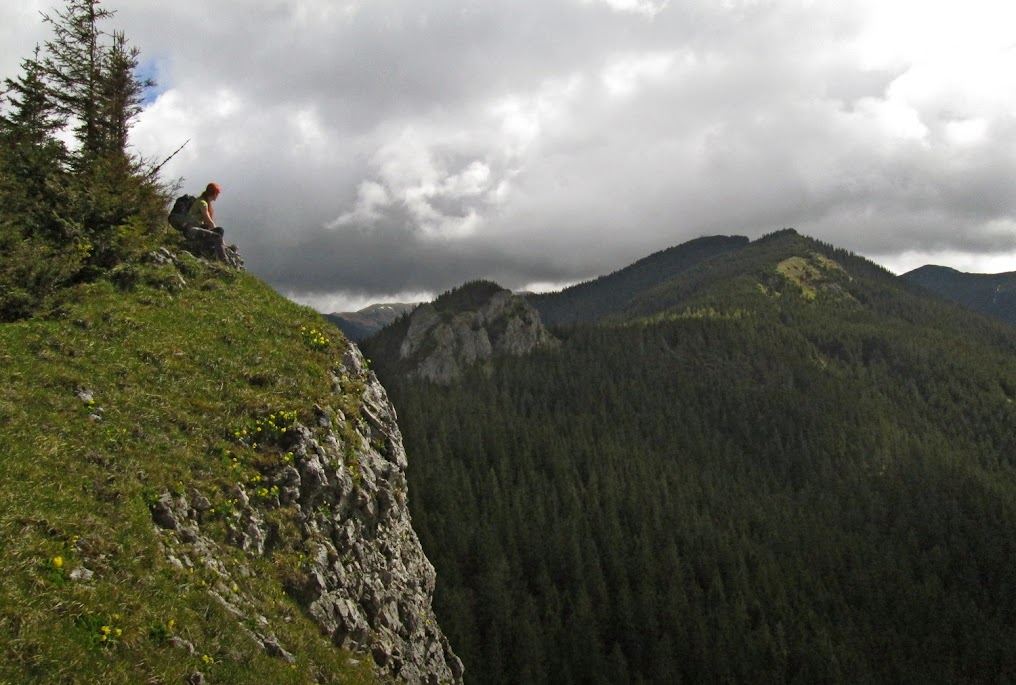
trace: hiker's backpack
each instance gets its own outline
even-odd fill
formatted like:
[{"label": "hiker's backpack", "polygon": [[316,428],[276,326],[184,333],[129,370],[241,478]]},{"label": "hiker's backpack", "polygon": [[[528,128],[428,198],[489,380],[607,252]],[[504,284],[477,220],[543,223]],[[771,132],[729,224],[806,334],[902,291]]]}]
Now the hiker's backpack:
[{"label": "hiker's backpack", "polygon": [[177,229],[182,231],[187,224],[189,214],[192,204],[196,201],[196,197],[189,195],[182,195],[176,199],[168,217],[169,224]]}]

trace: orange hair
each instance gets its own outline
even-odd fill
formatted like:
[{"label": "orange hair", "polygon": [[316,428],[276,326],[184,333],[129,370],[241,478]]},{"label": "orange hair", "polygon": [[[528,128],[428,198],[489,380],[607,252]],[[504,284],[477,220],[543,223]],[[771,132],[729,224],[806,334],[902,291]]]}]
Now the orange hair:
[{"label": "orange hair", "polygon": [[[201,195],[202,198],[206,200],[210,200],[212,196],[220,193],[221,189],[219,185],[215,183],[209,183]],[[214,221],[214,208],[211,202],[207,203],[209,217]]]}]

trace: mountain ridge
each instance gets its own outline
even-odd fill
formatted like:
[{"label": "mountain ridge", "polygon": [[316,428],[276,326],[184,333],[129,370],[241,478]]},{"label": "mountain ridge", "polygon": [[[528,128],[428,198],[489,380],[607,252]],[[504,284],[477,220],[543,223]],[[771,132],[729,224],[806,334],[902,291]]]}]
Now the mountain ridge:
[{"label": "mountain ridge", "polygon": [[[705,236],[659,251],[612,272],[568,287],[560,291],[541,293],[517,293],[529,300],[541,314],[544,323],[551,325],[592,320],[604,315],[620,313],[635,297],[687,270],[694,270],[701,262],[730,253],[735,253],[751,243],[796,236],[819,245],[824,244],[803,236],[793,229],[781,229],[753,241],[743,236]],[[956,302],[965,308],[1011,322],[1016,320],[1016,282],[1016,272],[993,274],[969,274],[947,267],[925,265],[894,278],[919,285]],[[360,342],[371,337],[405,313],[422,303],[375,303],[355,312],[332,313],[323,315],[342,330],[353,342]],[[860,261],[885,276],[892,276],[891,272],[876,263],[838,248],[833,248],[841,254]],[[958,279],[977,286],[978,294],[972,297],[958,297],[954,282]],[[612,291],[610,305],[603,302],[589,304],[608,291]]]},{"label": "mountain ridge", "polygon": [[949,267],[933,265],[925,265],[901,275],[902,279],[919,285],[940,296],[953,301],[967,308],[1010,323],[1016,323],[1016,272],[1009,272],[993,274],[975,274],[963,272]]},{"label": "mountain ridge", "polygon": [[679,245],[656,252],[612,273],[575,285],[555,293],[528,295],[529,299],[537,309],[547,324],[571,323],[594,319],[608,311],[624,304],[636,293],[658,283],[660,279],[669,278],[686,268],[690,268],[702,260],[738,249],[748,243],[748,239],[742,236],[713,236],[698,238]]}]

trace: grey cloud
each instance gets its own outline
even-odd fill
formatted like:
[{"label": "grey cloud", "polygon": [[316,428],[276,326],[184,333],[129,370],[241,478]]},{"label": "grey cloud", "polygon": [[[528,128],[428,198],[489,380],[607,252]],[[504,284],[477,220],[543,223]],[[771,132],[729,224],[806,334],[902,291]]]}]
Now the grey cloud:
[{"label": "grey cloud", "polygon": [[[192,143],[166,168],[194,191],[213,179],[225,187],[216,211],[255,272],[290,294],[438,292],[476,277],[494,278],[509,287],[589,278],[695,236],[720,233],[754,236],[787,226],[864,254],[889,256],[913,251],[1016,256],[1016,195],[1009,181],[1016,175],[1016,69],[1008,52],[959,73],[940,74],[917,53],[875,59],[860,53],[879,3],[671,1],[658,13],[622,12],[605,0],[221,0],[217,3],[133,1],[118,7],[117,22],[159,71],[166,97],[147,109],[134,138],[151,157],[169,153],[189,137]],[[3,8],[0,19],[25,20],[12,8]]]},{"label": "grey cloud", "polygon": [[520,258],[503,253],[494,246],[481,240],[452,241],[427,241],[393,225],[368,231],[349,229],[314,231],[289,248],[284,259],[270,258],[269,253],[275,249],[273,243],[257,241],[245,248],[245,255],[265,278],[285,292],[316,295],[339,291],[353,293],[375,292],[392,295],[402,292],[442,292],[466,281],[481,278],[493,279],[508,287],[518,288],[542,276],[548,269],[541,259]]}]

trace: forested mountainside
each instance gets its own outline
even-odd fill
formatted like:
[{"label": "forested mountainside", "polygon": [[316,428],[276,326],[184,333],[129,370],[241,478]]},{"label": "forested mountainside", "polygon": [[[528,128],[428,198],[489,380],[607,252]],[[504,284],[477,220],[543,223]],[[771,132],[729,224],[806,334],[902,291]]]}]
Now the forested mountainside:
[{"label": "forested mountainside", "polygon": [[590,281],[578,284],[557,293],[529,295],[529,299],[540,312],[545,324],[560,324],[593,320],[619,310],[633,297],[708,259],[740,248],[747,244],[748,239],[741,236],[715,236],[699,238],[653,254],[623,269]]},{"label": "forested mountainside", "polygon": [[473,683],[883,682],[1004,682],[1016,679],[1016,578],[1010,568],[1016,542],[1016,330],[944,303],[861,258],[787,231],[682,266],[621,301],[589,304],[600,318],[551,329],[562,345],[479,367],[457,384],[443,387],[386,373],[390,362],[365,343],[398,410],[411,460],[414,523],[439,575],[434,606]]},{"label": "forested mountainside", "polygon": [[961,272],[948,267],[927,265],[901,275],[903,279],[920,285],[941,296],[954,301],[965,307],[1007,322],[1016,323],[1016,272],[992,274],[974,274]]}]

